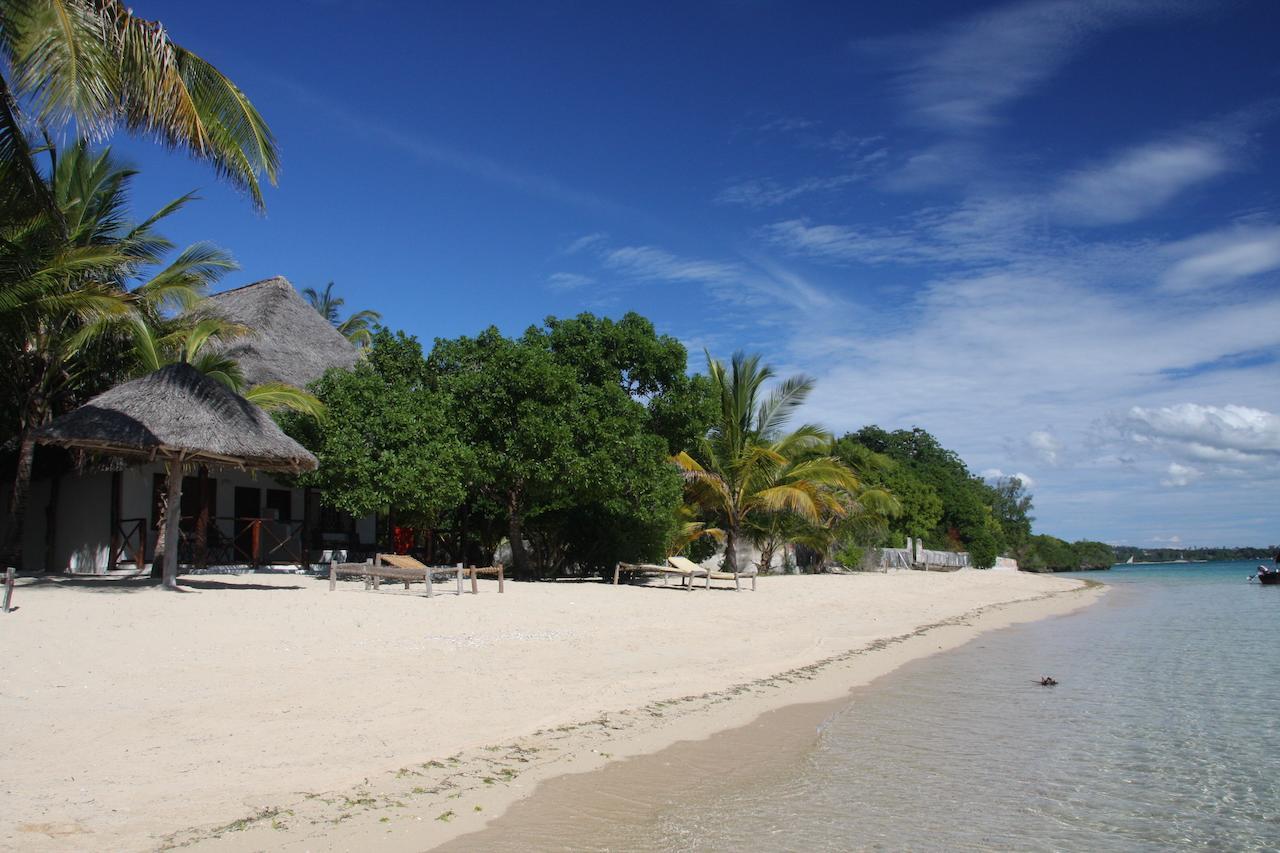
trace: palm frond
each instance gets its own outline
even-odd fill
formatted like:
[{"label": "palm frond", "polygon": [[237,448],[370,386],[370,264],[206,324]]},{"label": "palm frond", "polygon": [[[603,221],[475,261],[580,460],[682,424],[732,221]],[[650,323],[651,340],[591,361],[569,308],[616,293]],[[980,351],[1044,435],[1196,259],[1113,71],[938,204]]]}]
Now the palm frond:
[{"label": "palm frond", "polygon": [[288,409],[317,418],[323,418],[325,410],[323,403],[315,396],[304,390],[285,383],[272,382],[256,385],[242,392],[242,396],[259,407],[269,410],[280,409]]},{"label": "palm frond", "polygon": [[801,375],[788,378],[779,385],[759,407],[756,413],[755,431],[758,436],[766,439],[776,435],[804,402],[813,389],[815,383],[812,378]]}]

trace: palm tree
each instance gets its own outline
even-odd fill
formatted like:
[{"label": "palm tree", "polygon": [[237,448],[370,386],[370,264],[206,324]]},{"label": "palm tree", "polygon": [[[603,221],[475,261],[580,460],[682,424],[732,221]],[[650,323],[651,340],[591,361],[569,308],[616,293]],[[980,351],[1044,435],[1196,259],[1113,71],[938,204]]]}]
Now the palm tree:
[{"label": "palm tree", "polygon": [[848,511],[845,496],[859,487],[854,472],[828,453],[831,437],[816,426],[806,424],[788,433],[782,430],[812,390],[814,380],[800,375],[783,381],[765,398],[764,385],[775,376],[771,368],[760,364],[760,356],[734,353],[729,370],[707,353],[708,372],[720,403],[720,415],[707,436],[698,442],[694,455],[684,451],[673,458],[684,475],[691,500],[720,520],[725,534],[726,570],[737,571],[739,541],[755,519],[774,514],[794,515],[815,525],[833,517],[843,517]]},{"label": "palm tree", "polygon": [[330,281],[322,292],[310,287],[303,289],[303,294],[315,310],[319,313],[345,337],[358,347],[366,347],[372,344],[372,328],[381,320],[381,313],[371,310],[362,310],[354,313],[345,320],[340,320],[339,310],[345,303],[344,299],[333,294],[334,283]]},{"label": "palm tree", "polygon": [[135,172],[119,165],[108,150],[96,153],[80,142],[60,157],[50,148],[51,171],[42,181],[56,212],[39,211],[0,222],[0,343],[11,356],[0,379],[12,404],[4,431],[16,438],[17,464],[6,527],[5,552],[20,558],[19,535],[25,512],[34,455],[33,431],[51,418],[130,374],[131,364],[123,330],[156,324],[199,299],[210,284],[236,265],[225,252],[208,244],[196,244],[179,252],[167,265],[163,261],[174,245],[155,230],[155,226],[194,198],[188,194],[169,203],[138,225],[127,221],[128,189]]},{"label": "palm tree", "polygon": [[34,119],[42,128],[61,129],[74,119],[78,134],[102,140],[118,122],[135,134],[151,137],[212,164],[218,174],[248,192],[258,210],[263,207],[259,175],[275,184],[279,165],[278,149],[272,131],[242,91],[212,65],[174,42],[160,23],[140,18],[118,0],[0,0],[0,48],[11,77],[0,76],[0,158],[13,180],[5,193],[16,187],[28,201],[40,201],[50,211],[26,135],[19,100],[31,104]]}]

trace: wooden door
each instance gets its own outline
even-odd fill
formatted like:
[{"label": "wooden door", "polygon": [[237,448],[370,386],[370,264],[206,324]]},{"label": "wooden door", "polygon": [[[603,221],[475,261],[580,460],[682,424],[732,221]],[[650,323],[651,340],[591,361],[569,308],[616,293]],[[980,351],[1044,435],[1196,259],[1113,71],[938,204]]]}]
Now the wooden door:
[{"label": "wooden door", "polygon": [[234,527],[235,549],[237,561],[256,565],[257,557],[254,546],[257,540],[257,524],[261,514],[261,489],[254,487],[236,486],[234,493]]}]

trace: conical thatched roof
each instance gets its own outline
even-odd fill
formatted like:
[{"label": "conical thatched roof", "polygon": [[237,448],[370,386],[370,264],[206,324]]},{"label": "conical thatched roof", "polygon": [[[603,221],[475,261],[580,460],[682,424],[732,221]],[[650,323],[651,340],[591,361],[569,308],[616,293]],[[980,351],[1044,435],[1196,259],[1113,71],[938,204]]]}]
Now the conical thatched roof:
[{"label": "conical thatched roof", "polygon": [[312,307],[294,288],[286,278],[279,276],[210,296],[199,310],[215,312],[226,320],[248,327],[252,333],[225,346],[224,352],[238,362],[249,385],[267,382],[282,382],[302,387],[320,377],[331,367],[350,368],[358,361],[358,350]]},{"label": "conical thatched roof", "polygon": [[173,364],[142,378],[118,385],[35,432],[37,442],[82,448],[135,459],[171,459],[229,465],[262,470],[310,471],[318,465],[315,457],[282,431],[263,410],[186,364]]}]

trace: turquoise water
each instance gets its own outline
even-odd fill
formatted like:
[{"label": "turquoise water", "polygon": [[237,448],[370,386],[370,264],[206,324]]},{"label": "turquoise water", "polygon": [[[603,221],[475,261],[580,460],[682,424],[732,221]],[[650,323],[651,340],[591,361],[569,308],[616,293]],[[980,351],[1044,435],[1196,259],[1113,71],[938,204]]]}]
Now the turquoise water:
[{"label": "turquoise water", "polygon": [[[814,749],[789,772],[760,788],[717,792],[724,810],[672,809],[653,823],[654,835],[636,846],[670,850],[1006,849],[1103,851],[1190,848],[1221,850],[1278,849],[1280,843],[1280,589],[1245,582],[1256,563],[1132,565],[1087,575],[1114,587],[1098,604],[1077,614],[995,632],[956,652],[918,662],[863,690],[825,725]],[[1051,673],[1061,684],[1044,689],[1032,681]]]},{"label": "turquoise water", "polygon": [[[1257,563],[1129,565],[1086,576],[1112,587],[1099,603],[1078,613],[989,633],[959,650],[918,661],[863,689],[783,758],[768,762],[742,748],[737,764],[709,776],[697,753],[671,753],[672,797],[648,797],[643,809],[603,784],[542,827],[484,839],[481,849],[557,849],[693,851],[986,850],[1051,851],[1280,850],[1280,589],[1245,582]],[[682,776],[721,782],[682,787],[673,783]],[[1044,673],[1057,677],[1060,686],[1045,689],[1034,682]]]}]

